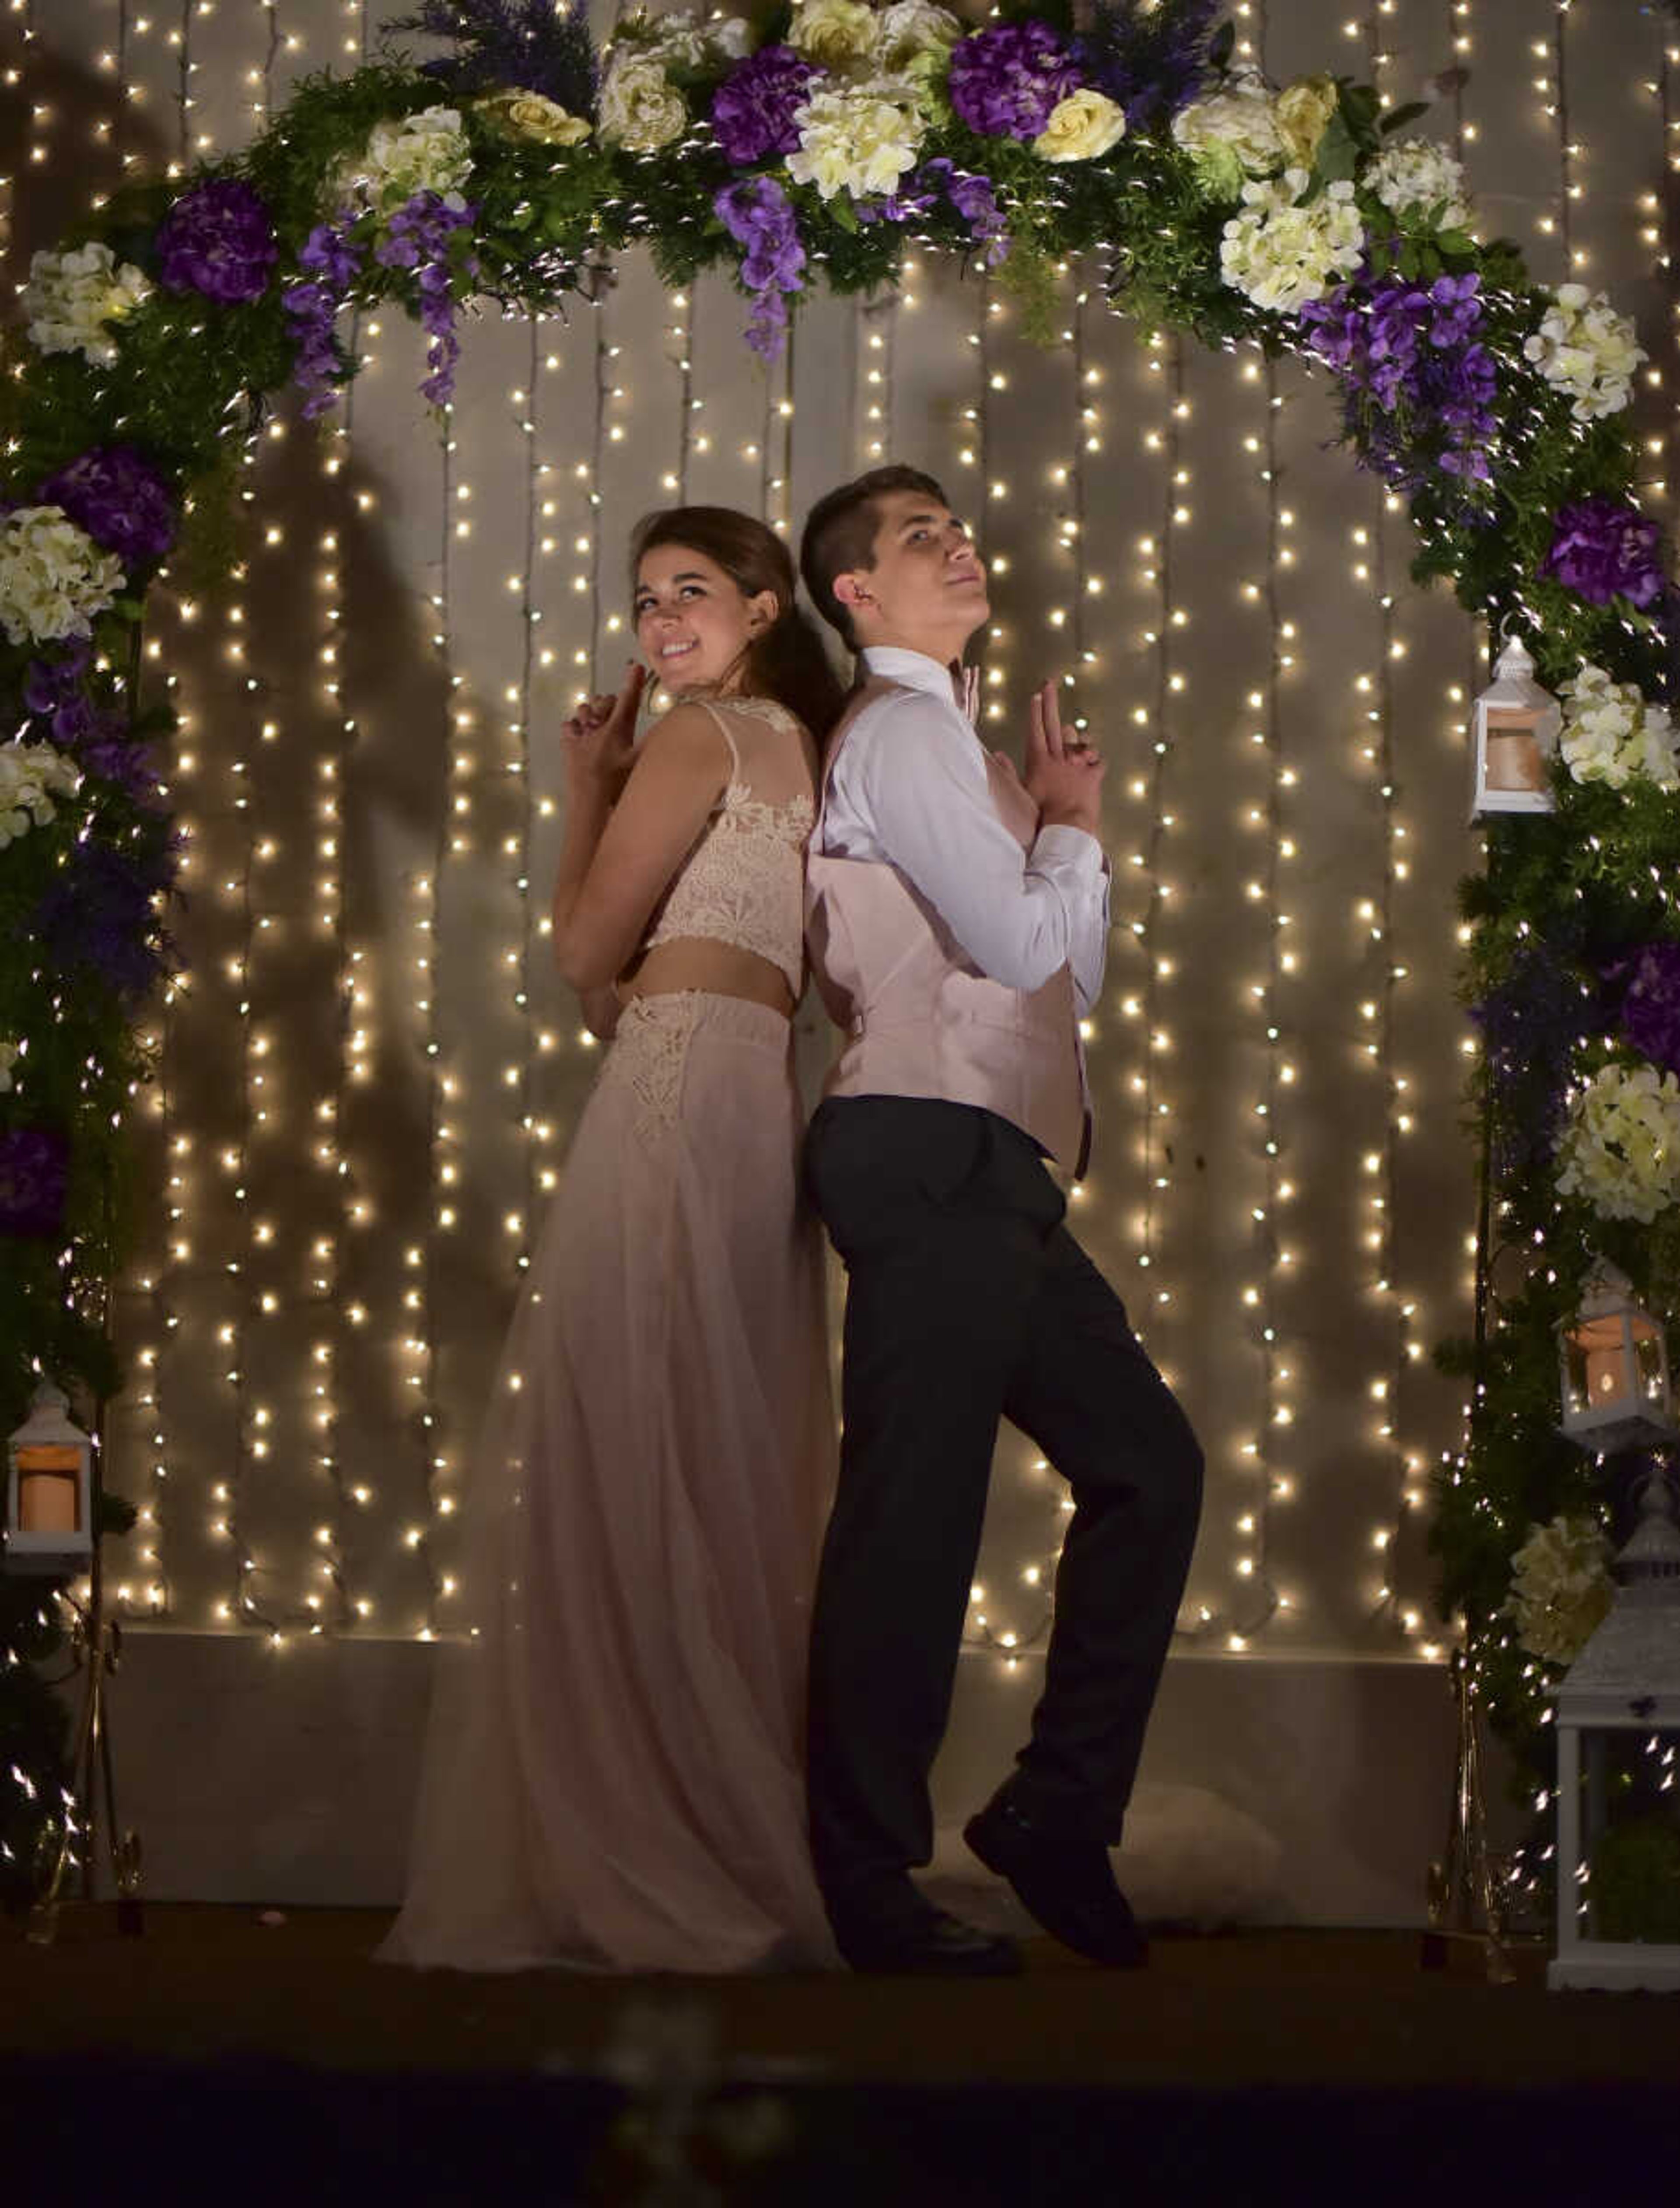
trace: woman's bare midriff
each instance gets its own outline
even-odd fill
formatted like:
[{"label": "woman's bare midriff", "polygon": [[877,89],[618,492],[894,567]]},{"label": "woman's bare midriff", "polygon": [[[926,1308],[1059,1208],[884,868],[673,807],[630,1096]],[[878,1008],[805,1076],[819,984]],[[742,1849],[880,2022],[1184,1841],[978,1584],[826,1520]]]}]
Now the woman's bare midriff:
[{"label": "woman's bare midriff", "polygon": [[620,999],[693,990],[742,999],[791,1017],[795,1000],[784,975],[773,963],[752,951],[707,938],[672,940],[652,947],[616,985]]}]

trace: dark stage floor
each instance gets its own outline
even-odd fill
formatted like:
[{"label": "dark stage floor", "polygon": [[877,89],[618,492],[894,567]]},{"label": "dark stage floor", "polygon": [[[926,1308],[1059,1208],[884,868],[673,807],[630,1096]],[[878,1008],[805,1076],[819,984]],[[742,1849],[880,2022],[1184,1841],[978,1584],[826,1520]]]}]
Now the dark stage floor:
[{"label": "dark stage floor", "polygon": [[[0,1927],[0,2178],[33,2145],[69,2181],[79,2159],[102,2190],[162,2179],[176,2199],[258,2199],[494,2200],[516,2185],[531,2201],[699,2202],[998,2202],[1402,2198],[1420,2187],[1527,2203],[1633,2176],[1668,2187],[1680,2149],[1680,1997],[1545,1993],[1543,1956],[1521,1956],[1516,1985],[1489,1986],[1467,1955],[1445,1972],[1422,1972],[1415,1935],[1287,1931],[1158,1939],[1146,1973],[1104,1974],[1039,1941],[1024,1980],[972,1985],[832,1977],[620,1982],[546,1973],[495,1979],[400,1971],[371,1963],[384,1912],[296,1910],[272,1926],[245,1909],[153,1906],[141,1939],[119,1938],[107,1909],[67,1910],[56,1947],[27,1947],[17,1923]],[[625,2111],[657,2133],[662,2108],[716,2190],[657,2189],[657,2171],[624,2143]]]}]

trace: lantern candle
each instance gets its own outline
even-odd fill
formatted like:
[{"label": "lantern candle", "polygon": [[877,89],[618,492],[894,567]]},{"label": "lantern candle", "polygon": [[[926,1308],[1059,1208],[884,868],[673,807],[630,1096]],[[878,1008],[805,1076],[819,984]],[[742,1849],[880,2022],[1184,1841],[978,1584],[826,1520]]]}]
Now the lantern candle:
[{"label": "lantern candle", "polygon": [[39,1446],[18,1451],[19,1530],[28,1533],[76,1533],[79,1529],[80,1458],[77,1451],[62,1447]]},{"label": "lantern candle", "polygon": [[1661,1328],[1632,1297],[1629,1282],[1613,1268],[1600,1263],[1587,1285],[1577,1317],[1561,1329],[1563,1432],[1597,1454],[1634,1446],[1663,1446],[1674,1439],[1669,1378]]},{"label": "lantern candle", "polygon": [[1550,763],[1557,748],[1563,718],[1557,700],[1534,680],[1534,663],[1519,639],[1508,639],[1499,656],[1491,684],[1476,699],[1473,717],[1473,823],[1501,813],[1551,812],[1555,805],[1549,778]]},{"label": "lantern candle", "polygon": [[1545,777],[1534,716],[1518,709],[1491,707],[1486,712],[1485,782],[1488,790],[1539,792],[1545,788]]}]

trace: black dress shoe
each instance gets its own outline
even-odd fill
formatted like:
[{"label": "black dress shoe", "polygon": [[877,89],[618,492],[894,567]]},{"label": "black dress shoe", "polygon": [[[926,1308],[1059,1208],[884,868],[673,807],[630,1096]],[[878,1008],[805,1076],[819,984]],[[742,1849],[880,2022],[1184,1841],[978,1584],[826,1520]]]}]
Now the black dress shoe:
[{"label": "black dress shoe", "polygon": [[969,1847],[987,1867],[1007,1880],[1025,1907],[1047,1932],[1078,1953],[1111,1968],[1138,1968],[1147,1961],[1147,1944],[1113,1875],[1107,1848],[1101,1838],[1038,1825],[1001,1795],[969,1821],[963,1833]]},{"label": "black dress shoe", "polygon": [[1023,1965],[1017,1943],[1006,1935],[990,1934],[928,1904],[912,1913],[843,1922],[835,1925],[837,1941],[845,1960],[855,1972],[872,1975],[904,1974],[969,1977],[1018,1976]]}]

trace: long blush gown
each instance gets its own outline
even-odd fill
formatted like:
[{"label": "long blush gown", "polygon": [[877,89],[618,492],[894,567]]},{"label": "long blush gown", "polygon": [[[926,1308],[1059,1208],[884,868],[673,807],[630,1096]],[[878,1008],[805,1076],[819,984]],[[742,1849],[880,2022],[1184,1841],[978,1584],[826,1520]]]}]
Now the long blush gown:
[{"label": "long blush gown", "polygon": [[[802,1742],[809,1607],[834,1464],[819,1228],[799,1192],[801,1123],[787,1018],[741,999],[688,990],[629,1002],[581,1117],[527,1277],[465,1497],[461,1583],[471,1633],[440,1648],[405,1899],[381,1959],[484,1971],[537,1966],[705,1972],[831,1965],[836,1959],[807,1850]],[[806,775],[796,723],[765,700],[714,705],[737,769],[664,902],[648,942],[705,933],[774,956],[800,988],[800,876],[812,819],[809,799],[757,794]]]}]

